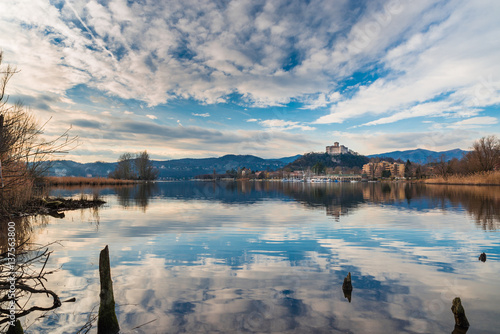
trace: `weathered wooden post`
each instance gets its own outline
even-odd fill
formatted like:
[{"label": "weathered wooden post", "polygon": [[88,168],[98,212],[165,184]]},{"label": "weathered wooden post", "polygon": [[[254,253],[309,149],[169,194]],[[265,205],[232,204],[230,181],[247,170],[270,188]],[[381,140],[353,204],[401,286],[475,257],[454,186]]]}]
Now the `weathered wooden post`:
[{"label": "weathered wooden post", "polygon": [[451,309],[454,315],[455,321],[455,326],[462,328],[468,328],[470,325],[466,316],[465,313],[464,309],[461,303],[461,298],[457,297],[453,299],[453,300]]},{"label": "weathered wooden post", "polygon": [[348,291],[352,291],[353,289],[351,279],[351,274],[350,271],[344,280],[342,287],[342,289]]},{"label": "weathered wooden post", "polygon": [[344,295],[344,297],[348,299],[349,303],[351,302],[352,292],[353,289],[351,279],[351,273],[349,272],[347,276],[344,278],[344,282],[343,283],[342,288]]},{"label": "weathered wooden post", "polygon": [[101,284],[100,295],[100,304],[98,318],[97,334],[115,334],[119,332],[119,326],[115,311],[115,304],[112,284],[108,245],[100,252],[99,264],[100,286]]}]

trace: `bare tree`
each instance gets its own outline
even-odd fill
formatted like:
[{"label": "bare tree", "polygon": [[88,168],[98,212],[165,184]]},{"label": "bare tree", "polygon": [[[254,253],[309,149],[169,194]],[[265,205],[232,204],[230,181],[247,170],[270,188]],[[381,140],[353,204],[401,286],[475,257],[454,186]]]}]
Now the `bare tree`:
[{"label": "bare tree", "polygon": [[483,171],[490,171],[494,170],[496,164],[500,163],[500,140],[496,136],[492,135],[491,136],[483,137],[475,142],[472,147],[472,151],[467,154],[465,158],[467,161],[467,163],[472,172]]},{"label": "bare tree", "polygon": [[441,154],[438,160],[433,163],[434,167],[434,170],[437,175],[442,176],[444,180],[446,180],[451,171],[449,167],[450,167],[447,161],[446,162],[446,158],[445,154]]},{"label": "bare tree", "polygon": [[135,171],[134,173],[133,155],[130,153],[124,153],[119,157],[117,166],[115,170],[110,173],[109,177],[117,179],[124,179],[131,180],[137,178]]},{"label": "bare tree", "polygon": [[[0,211],[4,213],[22,206],[32,198],[34,183],[42,176],[49,166],[47,160],[54,154],[64,152],[76,143],[76,137],[69,138],[68,130],[54,139],[48,140],[41,139],[46,123],[40,125],[31,113],[20,103],[10,105],[5,93],[7,84],[12,76],[18,71],[10,66],[0,67],[0,119],[0,146],[0,154],[2,181],[2,186],[0,190]],[[0,52],[0,66],[2,61],[2,52]]]},{"label": "bare tree", "polygon": [[154,167],[146,150],[136,155],[135,164],[137,172],[137,175],[140,180],[144,180],[148,181],[157,179],[158,171]]}]

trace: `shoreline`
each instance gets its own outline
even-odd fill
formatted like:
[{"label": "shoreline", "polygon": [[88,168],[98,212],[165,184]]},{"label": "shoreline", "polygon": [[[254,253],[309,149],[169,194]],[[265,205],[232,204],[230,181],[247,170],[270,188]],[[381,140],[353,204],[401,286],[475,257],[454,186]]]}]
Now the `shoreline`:
[{"label": "shoreline", "polygon": [[60,197],[42,197],[40,198],[36,198],[27,203],[25,208],[9,213],[8,216],[1,218],[16,217],[23,217],[41,215],[49,215],[58,218],[64,218],[64,212],[73,210],[95,208],[99,208],[107,202],[98,198],[86,199],[88,198],[73,199],[68,199]]},{"label": "shoreline", "polygon": [[44,186],[49,186],[106,186],[112,186],[127,185],[131,185],[139,183],[144,182],[139,180],[131,180],[113,179],[102,177],[73,177],[75,176],[63,177],[51,176],[45,178]]}]

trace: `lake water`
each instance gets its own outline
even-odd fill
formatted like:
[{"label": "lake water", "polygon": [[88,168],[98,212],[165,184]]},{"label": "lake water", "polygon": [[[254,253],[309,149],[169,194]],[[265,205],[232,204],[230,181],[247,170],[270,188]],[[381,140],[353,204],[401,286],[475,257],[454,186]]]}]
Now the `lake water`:
[{"label": "lake water", "polygon": [[[500,187],[420,186],[407,184],[357,183],[315,184],[270,182],[240,183],[170,182],[98,190],[107,203],[101,209],[66,212],[65,218],[31,219],[29,232],[33,241],[42,245],[58,240],[59,244],[48,246],[53,251],[45,270],[60,269],[47,277],[46,288],[55,291],[63,300],[75,297],[77,302],[68,303],[38,319],[40,312],[22,318],[28,333],[76,333],[99,306],[98,252],[109,244],[117,315],[123,333],[451,333],[454,329],[454,318],[450,309],[453,298],[459,295],[471,326],[468,333],[500,333]],[[351,272],[353,288],[350,302],[341,289],[344,277]],[[53,193],[65,196],[79,196],[81,189],[56,189]],[[37,295],[30,303],[50,304],[52,300]],[[477,259],[483,251],[488,255],[484,263]],[[97,190],[85,189],[86,194]]]}]

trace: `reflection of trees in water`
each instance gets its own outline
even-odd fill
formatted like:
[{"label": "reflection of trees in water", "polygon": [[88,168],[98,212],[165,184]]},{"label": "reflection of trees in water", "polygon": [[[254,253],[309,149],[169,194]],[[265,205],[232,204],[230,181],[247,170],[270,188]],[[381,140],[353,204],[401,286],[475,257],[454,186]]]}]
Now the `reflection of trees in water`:
[{"label": "reflection of trees in water", "polygon": [[30,245],[36,243],[36,234],[33,233],[35,227],[43,227],[48,224],[50,219],[49,216],[41,215],[36,216],[12,217],[11,219],[5,220],[4,219],[0,220],[0,253],[4,253],[7,252],[8,247],[8,222],[15,222],[15,227],[16,241],[18,245],[24,243],[26,248],[26,245]]},{"label": "reflection of trees in water", "polygon": [[125,207],[137,206],[145,211],[151,197],[171,198],[191,200],[214,200],[230,204],[252,204],[268,199],[282,199],[286,197],[293,199],[310,208],[325,208],[328,215],[338,218],[351,212],[362,203],[405,205],[418,209],[441,208],[446,211],[452,206],[461,206],[476,219],[478,226],[488,230],[498,229],[500,225],[500,193],[498,187],[450,186],[415,184],[402,182],[398,183],[345,183],[323,184],[268,182],[174,182],[170,183],[146,183],[133,186],[116,188],[119,204]]},{"label": "reflection of trees in water", "polygon": [[157,194],[158,188],[157,183],[146,182],[145,183],[141,183],[131,186],[126,186],[116,187],[115,189],[118,199],[118,203],[123,207],[132,207],[132,206],[141,208],[145,213],[149,204],[150,198]]},{"label": "reflection of trees in water", "polygon": [[448,200],[452,205],[464,207],[469,214],[475,219],[477,226],[485,230],[496,230],[500,228],[500,187],[476,186],[437,186],[430,185],[427,192],[433,196]]},{"label": "reflection of trees in water", "polygon": [[403,200],[411,201],[411,199],[413,196],[413,190],[408,187],[404,187],[407,185],[410,186],[412,185],[400,183],[388,183],[384,182],[380,183],[371,183],[364,183],[362,188],[363,194],[363,198],[368,202],[379,204],[387,204],[399,202]]},{"label": "reflection of trees in water", "polygon": [[408,205],[414,204],[418,200],[426,200],[425,208],[440,208],[446,211],[450,207],[462,207],[475,219],[478,226],[486,230],[495,230],[500,228],[500,188],[492,186],[471,186],[437,185],[430,185],[403,183],[370,183],[363,186],[363,197],[369,202],[384,204],[395,204],[406,201]]},{"label": "reflection of trees in water", "polygon": [[[0,255],[0,325],[5,332],[9,326],[12,304],[15,300],[15,318],[18,319],[36,311],[47,312],[61,306],[58,295],[44,286],[47,282],[47,275],[53,273],[45,271],[50,254],[47,244],[41,247],[37,246],[31,241],[33,225],[42,225],[47,223],[47,217],[41,216],[39,217],[23,217],[0,222],[0,238],[1,242]],[[15,249],[14,253],[9,247],[8,232],[15,230]],[[11,287],[11,283],[15,282],[15,291]],[[9,226],[15,228],[9,230]],[[47,298],[52,304],[48,303]]]},{"label": "reflection of trees in water", "polygon": [[119,205],[123,207],[130,207],[131,205],[131,196],[132,190],[135,186],[123,186],[121,187],[116,187],[115,189],[117,196]]},{"label": "reflection of trees in water", "polygon": [[136,187],[135,188],[134,201],[136,206],[140,207],[145,213],[147,208],[149,204],[149,199],[154,196],[153,195],[157,187],[155,183],[145,182],[147,183],[141,183]]}]

